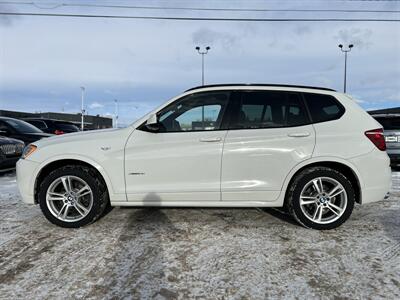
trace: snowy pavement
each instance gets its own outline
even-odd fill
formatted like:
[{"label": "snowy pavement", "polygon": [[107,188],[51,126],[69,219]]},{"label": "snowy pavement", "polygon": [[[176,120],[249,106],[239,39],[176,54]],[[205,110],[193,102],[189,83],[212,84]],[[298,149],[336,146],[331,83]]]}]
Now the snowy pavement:
[{"label": "snowy pavement", "polygon": [[151,209],[115,208],[95,224],[76,230],[58,228],[45,220],[38,207],[23,204],[17,191],[14,174],[0,175],[0,299],[130,299],[176,299],[202,298],[209,299],[229,299],[304,298],[308,299],[349,298],[400,299],[400,173],[393,173],[393,191],[388,201],[362,206],[357,205],[350,219],[341,227],[335,230],[322,232],[304,229],[296,224],[289,218],[272,209]]}]

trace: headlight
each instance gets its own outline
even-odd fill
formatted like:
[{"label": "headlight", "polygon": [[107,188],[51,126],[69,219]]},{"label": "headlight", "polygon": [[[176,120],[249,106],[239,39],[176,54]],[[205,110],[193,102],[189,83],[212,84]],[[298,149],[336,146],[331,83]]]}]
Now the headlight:
[{"label": "headlight", "polygon": [[21,158],[24,159],[28,157],[34,152],[35,152],[37,148],[38,147],[32,144],[30,144],[24,148]]}]

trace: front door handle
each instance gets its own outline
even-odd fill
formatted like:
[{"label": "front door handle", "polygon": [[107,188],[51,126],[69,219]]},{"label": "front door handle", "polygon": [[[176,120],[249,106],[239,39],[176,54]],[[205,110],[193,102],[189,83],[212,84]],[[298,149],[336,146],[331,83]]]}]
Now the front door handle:
[{"label": "front door handle", "polygon": [[295,133],[291,133],[287,135],[290,137],[306,137],[310,136],[310,133],[308,132],[299,132]]},{"label": "front door handle", "polygon": [[220,137],[214,137],[210,138],[200,138],[200,140],[198,141],[203,142],[219,142],[223,139]]}]

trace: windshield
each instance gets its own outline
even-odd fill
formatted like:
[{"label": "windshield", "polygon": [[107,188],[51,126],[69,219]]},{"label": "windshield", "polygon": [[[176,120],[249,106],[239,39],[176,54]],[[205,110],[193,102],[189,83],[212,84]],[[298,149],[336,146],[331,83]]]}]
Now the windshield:
[{"label": "windshield", "polygon": [[4,120],[6,123],[19,133],[42,133],[44,132],[34,126],[24,121],[18,120]]},{"label": "windshield", "polygon": [[377,117],[376,120],[382,125],[385,130],[400,130],[400,117]]}]

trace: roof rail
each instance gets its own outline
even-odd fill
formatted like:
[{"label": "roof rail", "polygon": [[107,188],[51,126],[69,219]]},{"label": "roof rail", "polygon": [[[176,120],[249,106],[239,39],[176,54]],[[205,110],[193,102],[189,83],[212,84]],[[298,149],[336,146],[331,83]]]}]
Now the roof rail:
[{"label": "roof rail", "polygon": [[320,87],[309,86],[297,85],[277,84],[258,84],[240,83],[234,84],[230,83],[232,84],[215,84],[199,86],[194,87],[189,89],[184,92],[186,92],[202,88],[221,87],[225,87],[244,86],[255,87],[259,86],[266,87],[280,87],[299,88],[315,89],[319,90],[332,91],[336,92],[336,90],[328,88]]}]

